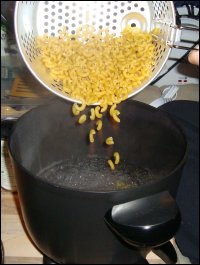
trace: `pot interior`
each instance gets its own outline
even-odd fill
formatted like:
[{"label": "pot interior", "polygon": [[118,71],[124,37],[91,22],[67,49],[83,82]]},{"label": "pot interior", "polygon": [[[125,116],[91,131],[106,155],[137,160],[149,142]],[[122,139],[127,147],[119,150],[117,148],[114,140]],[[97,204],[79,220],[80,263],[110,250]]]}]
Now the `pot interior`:
[{"label": "pot interior", "polygon": [[[130,100],[120,104],[118,108],[120,112],[121,123],[115,123],[107,114],[102,118],[103,126],[102,130],[96,133],[94,143],[89,142],[89,133],[90,129],[95,128],[95,121],[88,121],[80,126],[77,122],[78,118],[71,113],[72,104],[61,99],[56,99],[43,106],[38,107],[25,114],[18,120],[10,138],[10,149],[12,157],[27,170],[32,176],[55,186],[76,189],[92,191],[110,191],[131,188],[136,188],[142,185],[152,183],[168,176],[173,171],[181,165],[185,157],[186,149],[186,143],[185,138],[181,130],[173,120],[164,112],[142,103]],[[110,159],[115,151],[119,152],[121,159],[120,163],[112,172],[106,161]],[[114,138],[114,145],[108,146],[105,145],[105,139],[111,136]],[[89,115],[89,107],[84,112]]]}]

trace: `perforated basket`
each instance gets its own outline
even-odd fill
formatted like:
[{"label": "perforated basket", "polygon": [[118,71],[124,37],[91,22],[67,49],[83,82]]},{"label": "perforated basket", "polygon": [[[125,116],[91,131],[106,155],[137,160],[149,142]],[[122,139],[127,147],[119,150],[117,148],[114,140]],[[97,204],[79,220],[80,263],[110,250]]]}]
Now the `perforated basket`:
[{"label": "perforated basket", "polygon": [[[20,52],[28,68],[39,82],[45,87],[57,95],[67,100],[74,102],[80,101],[70,97],[67,93],[63,91],[62,85],[51,77],[39,59],[39,54],[36,48],[36,37],[46,33],[53,36],[58,35],[58,31],[64,26],[68,27],[70,33],[74,33],[79,26],[88,24],[92,25],[96,28],[109,28],[110,32],[115,33],[117,37],[123,29],[128,25],[150,32],[156,25],[156,21],[162,21],[168,24],[175,24],[175,13],[172,1],[17,1],[15,9],[15,33]],[[131,97],[139,92],[152,82],[161,71],[169,56],[171,48],[166,42],[156,42],[155,65],[152,69],[150,76],[144,80],[142,84],[128,96]]]}]

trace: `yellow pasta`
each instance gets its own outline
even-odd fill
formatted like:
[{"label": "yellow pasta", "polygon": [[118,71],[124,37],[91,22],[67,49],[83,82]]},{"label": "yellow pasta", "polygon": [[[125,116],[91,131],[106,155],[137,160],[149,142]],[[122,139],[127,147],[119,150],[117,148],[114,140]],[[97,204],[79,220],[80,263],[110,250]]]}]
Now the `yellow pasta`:
[{"label": "yellow pasta", "polygon": [[114,170],[115,168],[115,166],[112,160],[108,159],[110,160],[107,161],[109,166],[110,166],[111,170]]},{"label": "yellow pasta", "polygon": [[72,106],[72,113],[76,116],[80,114],[80,111],[76,108],[76,104],[75,102]]},{"label": "yellow pasta", "polygon": [[96,128],[98,132],[99,131],[102,129],[102,120],[98,120],[96,123],[96,127],[97,126]]},{"label": "yellow pasta", "polygon": [[95,120],[95,112],[94,108],[91,108],[90,113],[91,111],[90,120]]},{"label": "yellow pasta", "polygon": [[119,116],[118,118],[119,112],[117,110],[115,112],[114,110],[112,116],[115,121],[119,123],[120,121]]},{"label": "yellow pasta", "polygon": [[[143,32],[142,30],[128,26],[122,31],[120,36],[116,37],[115,35],[110,33],[108,29],[96,29],[92,26],[86,25],[77,29],[75,34],[70,34],[65,27],[60,31],[58,36],[49,36],[45,35],[37,38],[37,48],[40,53],[41,60],[50,75],[56,82],[61,84],[63,92],[72,98],[83,102],[81,106],[77,106],[79,111],[83,110],[85,104],[90,105],[98,102],[102,108],[100,112],[104,112],[107,105],[119,104],[123,100],[127,99],[128,95],[140,86],[146,78],[150,76],[153,67],[155,63],[155,46],[151,33]],[[99,111],[97,111],[97,118],[99,115]]]},{"label": "yellow pasta", "polygon": [[120,160],[120,156],[118,152],[114,152],[113,156],[115,160],[114,162],[115,164],[119,164]]},{"label": "yellow pasta", "polygon": [[108,105],[107,104],[103,104],[103,106],[101,103],[101,108],[100,112],[102,113],[106,111],[108,107]]},{"label": "yellow pasta", "polygon": [[116,108],[116,104],[113,104],[110,109],[110,116],[113,116],[113,113]]},{"label": "yellow pasta", "polygon": [[94,134],[96,134],[96,131],[93,129],[91,129],[89,133],[89,140],[92,144],[94,141]]},{"label": "yellow pasta", "polygon": [[83,115],[81,115],[78,121],[79,124],[82,124],[86,121],[87,117],[84,113]]},{"label": "yellow pasta", "polygon": [[105,142],[106,142],[107,145],[113,145],[114,143],[113,137],[108,137]]},{"label": "yellow pasta", "polygon": [[96,106],[98,107],[95,107],[95,114],[97,118],[102,118],[102,114],[100,112],[99,114],[100,108],[100,106]]}]

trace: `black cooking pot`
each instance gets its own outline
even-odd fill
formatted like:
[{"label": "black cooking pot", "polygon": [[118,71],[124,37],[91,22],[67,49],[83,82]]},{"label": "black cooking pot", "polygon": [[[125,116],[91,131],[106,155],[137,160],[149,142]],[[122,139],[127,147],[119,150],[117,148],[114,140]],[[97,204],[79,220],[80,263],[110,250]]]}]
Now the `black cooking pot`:
[{"label": "black cooking pot", "polygon": [[[61,99],[56,99],[48,104],[35,108],[24,115],[16,122],[9,139],[9,149],[14,168],[23,217],[28,231],[36,246],[47,256],[58,263],[85,263],[89,264],[102,263],[106,264],[113,263],[133,263],[138,252],[123,239],[123,227],[128,236],[131,225],[124,216],[134,216],[133,211],[134,202],[142,198],[141,208],[148,208],[148,202],[169,202],[168,197],[175,198],[182,170],[186,157],[187,144],[184,134],[177,124],[165,113],[148,105],[134,101],[127,101],[119,105],[121,123],[115,123],[110,117],[105,115],[103,119],[103,128],[94,136],[95,142],[91,144],[88,139],[89,130],[95,127],[94,121],[88,121],[80,126],[76,121],[76,117],[71,114],[71,104]],[[107,160],[111,157],[114,151],[119,151],[122,160],[113,172],[107,165]],[[111,146],[104,145],[105,139],[110,136],[114,138],[115,144]],[[143,212],[142,221],[152,224],[148,217],[150,210]],[[120,208],[123,208],[122,214],[120,219]],[[149,241],[147,245],[156,244]],[[119,223],[119,232],[117,225],[117,219]],[[85,113],[90,112],[88,107]],[[176,229],[169,235],[172,236]],[[164,196],[160,196],[163,192]]]}]

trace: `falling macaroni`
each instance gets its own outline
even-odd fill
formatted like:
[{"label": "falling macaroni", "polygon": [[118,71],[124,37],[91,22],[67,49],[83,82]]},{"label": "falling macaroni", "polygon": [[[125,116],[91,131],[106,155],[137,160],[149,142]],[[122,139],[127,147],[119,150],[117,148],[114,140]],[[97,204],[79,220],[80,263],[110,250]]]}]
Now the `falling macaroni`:
[{"label": "falling macaroni", "polygon": [[115,160],[114,162],[115,164],[119,164],[120,160],[120,156],[118,152],[114,152],[113,156]]},{"label": "falling macaroni", "polygon": [[96,134],[96,131],[93,129],[91,129],[89,133],[89,139],[90,143],[93,143],[94,141],[94,134]]},{"label": "falling macaroni", "polygon": [[100,112],[99,114],[100,108],[100,106],[97,106],[94,111],[95,111],[95,114],[97,118],[102,118],[102,114]]},{"label": "falling macaroni", "polygon": [[113,137],[108,137],[105,142],[106,142],[107,145],[113,145],[114,143]]},{"label": "falling macaroni", "polygon": [[102,128],[102,120],[97,120],[96,124],[97,128],[96,126],[97,131],[100,131]]},{"label": "falling macaroni", "polygon": [[87,117],[85,114],[84,114],[80,116],[78,122],[80,124],[82,124],[86,121]]},{"label": "falling macaroni", "polygon": [[110,166],[111,170],[114,170],[115,168],[115,166],[112,160],[108,159],[110,160],[107,161],[109,166]]},{"label": "falling macaroni", "polygon": [[94,108],[92,108],[90,109],[91,115],[90,116],[90,120],[95,120],[95,112]]}]

